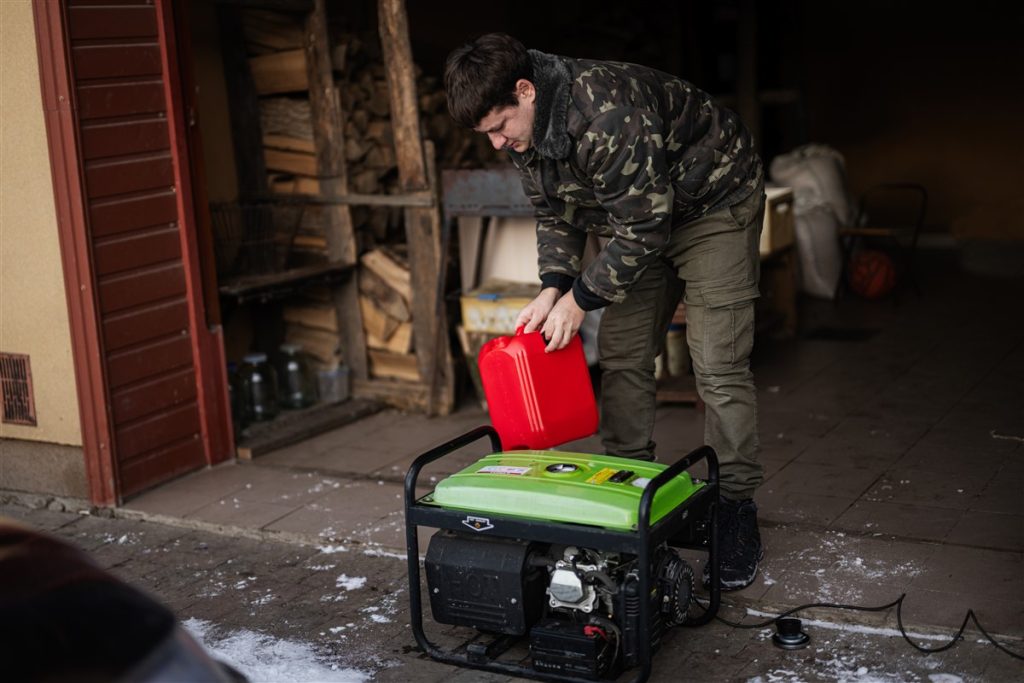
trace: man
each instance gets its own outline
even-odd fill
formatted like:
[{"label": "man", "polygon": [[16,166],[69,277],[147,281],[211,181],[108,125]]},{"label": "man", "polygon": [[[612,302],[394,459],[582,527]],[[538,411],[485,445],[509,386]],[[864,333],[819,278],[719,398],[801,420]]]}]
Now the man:
[{"label": "man", "polygon": [[[716,450],[721,464],[720,545],[722,588],[730,591],[751,584],[763,554],[752,495],[764,476],[757,458],[756,396],[749,366],[759,274],[758,245],[764,207],[762,166],[747,131],[734,113],[716,105],[708,95],[676,77],[637,65],[561,57],[528,49],[505,34],[488,34],[450,53],[446,65],[445,82],[450,113],[457,122],[487,135],[495,148],[507,151],[536,210],[541,293],[519,314],[517,325],[543,332],[549,351],[563,348],[577,332],[587,311],[605,307],[598,339],[601,372],[601,439],[609,455],[654,459],[655,390],[654,363],[685,285],[687,336],[699,393],[706,406],[705,441]],[[609,239],[597,258],[581,271],[581,258],[589,231]]]}]

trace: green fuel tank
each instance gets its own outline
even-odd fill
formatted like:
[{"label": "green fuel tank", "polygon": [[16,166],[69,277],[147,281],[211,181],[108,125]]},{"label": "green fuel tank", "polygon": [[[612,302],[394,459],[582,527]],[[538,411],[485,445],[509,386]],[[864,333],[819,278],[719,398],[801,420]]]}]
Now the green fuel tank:
[{"label": "green fuel tank", "polygon": [[[518,450],[492,454],[439,482],[433,493],[424,497],[420,502],[468,512],[499,514],[538,520],[573,523],[627,531],[637,529],[640,499],[646,484],[668,467],[662,464],[610,456],[531,450]],[[651,519],[652,525],[705,485],[694,481],[685,471],[658,490],[653,501]]]}]

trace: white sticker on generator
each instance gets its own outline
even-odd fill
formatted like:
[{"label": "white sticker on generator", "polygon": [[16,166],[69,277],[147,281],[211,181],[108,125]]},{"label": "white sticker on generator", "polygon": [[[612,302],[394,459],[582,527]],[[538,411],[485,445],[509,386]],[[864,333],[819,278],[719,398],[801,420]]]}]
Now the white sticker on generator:
[{"label": "white sticker on generator", "polygon": [[489,465],[478,470],[477,473],[499,474],[514,475],[523,475],[529,472],[531,468],[529,467],[523,467],[496,465]]}]

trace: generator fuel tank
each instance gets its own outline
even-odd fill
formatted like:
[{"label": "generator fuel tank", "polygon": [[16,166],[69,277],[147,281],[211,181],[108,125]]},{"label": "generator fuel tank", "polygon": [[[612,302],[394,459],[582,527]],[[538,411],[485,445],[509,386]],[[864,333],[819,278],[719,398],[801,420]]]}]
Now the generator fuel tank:
[{"label": "generator fuel tank", "polygon": [[[440,481],[433,492],[419,501],[457,510],[508,515],[531,519],[582,524],[618,530],[637,529],[639,504],[645,485],[665,469],[667,465],[610,456],[534,450],[517,450],[488,455],[466,468]],[[658,490],[653,501],[651,515],[652,525],[705,485],[684,472]]]}]

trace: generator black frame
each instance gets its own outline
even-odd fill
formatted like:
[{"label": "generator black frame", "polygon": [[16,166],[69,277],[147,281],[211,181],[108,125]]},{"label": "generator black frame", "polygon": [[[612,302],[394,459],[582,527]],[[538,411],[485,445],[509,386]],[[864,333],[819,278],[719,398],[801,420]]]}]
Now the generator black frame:
[{"label": "generator black frame", "polygon": [[[650,567],[651,549],[661,543],[708,552],[709,600],[707,610],[683,625],[698,626],[707,623],[716,615],[720,602],[717,532],[717,507],[719,487],[719,471],[717,457],[713,449],[705,445],[694,450],[665,469],[646,486],[640,500],[637,531],[619,531],[571,523],[540,521],[523,517],[486,513],[489,524],[473,531],[489,536],[577,546],[636,555],[639,567]],[[500,661],[487,650],[463,653],[442,649],[427,638],[423,626],[418,530],[420,526],[455,531],[465,531],[468,511],[448,509],[418,502],[416,498],[417,479],[423,467],[477,440],[489,437],[494,454],[501,452],[500,437],[493,427],[485,424],[430,450],[415,458],[405,478],[405,513],[411,625],[417,643],[433,659],[458,666],[541,680],[580,683],[593,683],[591,679],[543,673],[515,663]],[[704,486],[652,525],[650,521],[651,507],[657,490],[701,460],[707,460],[708,473]],[[644,631],[639,650],[640,672],[633,683],[645,682],[650,676],[652,655],[649,636],[651,609],[650,600],[640,600],[639,622]],[[647,570],[638,575],[639,595],[650,595],[652,578]],[[707,533],[696,531],[695,525],[708,521]]]}]

